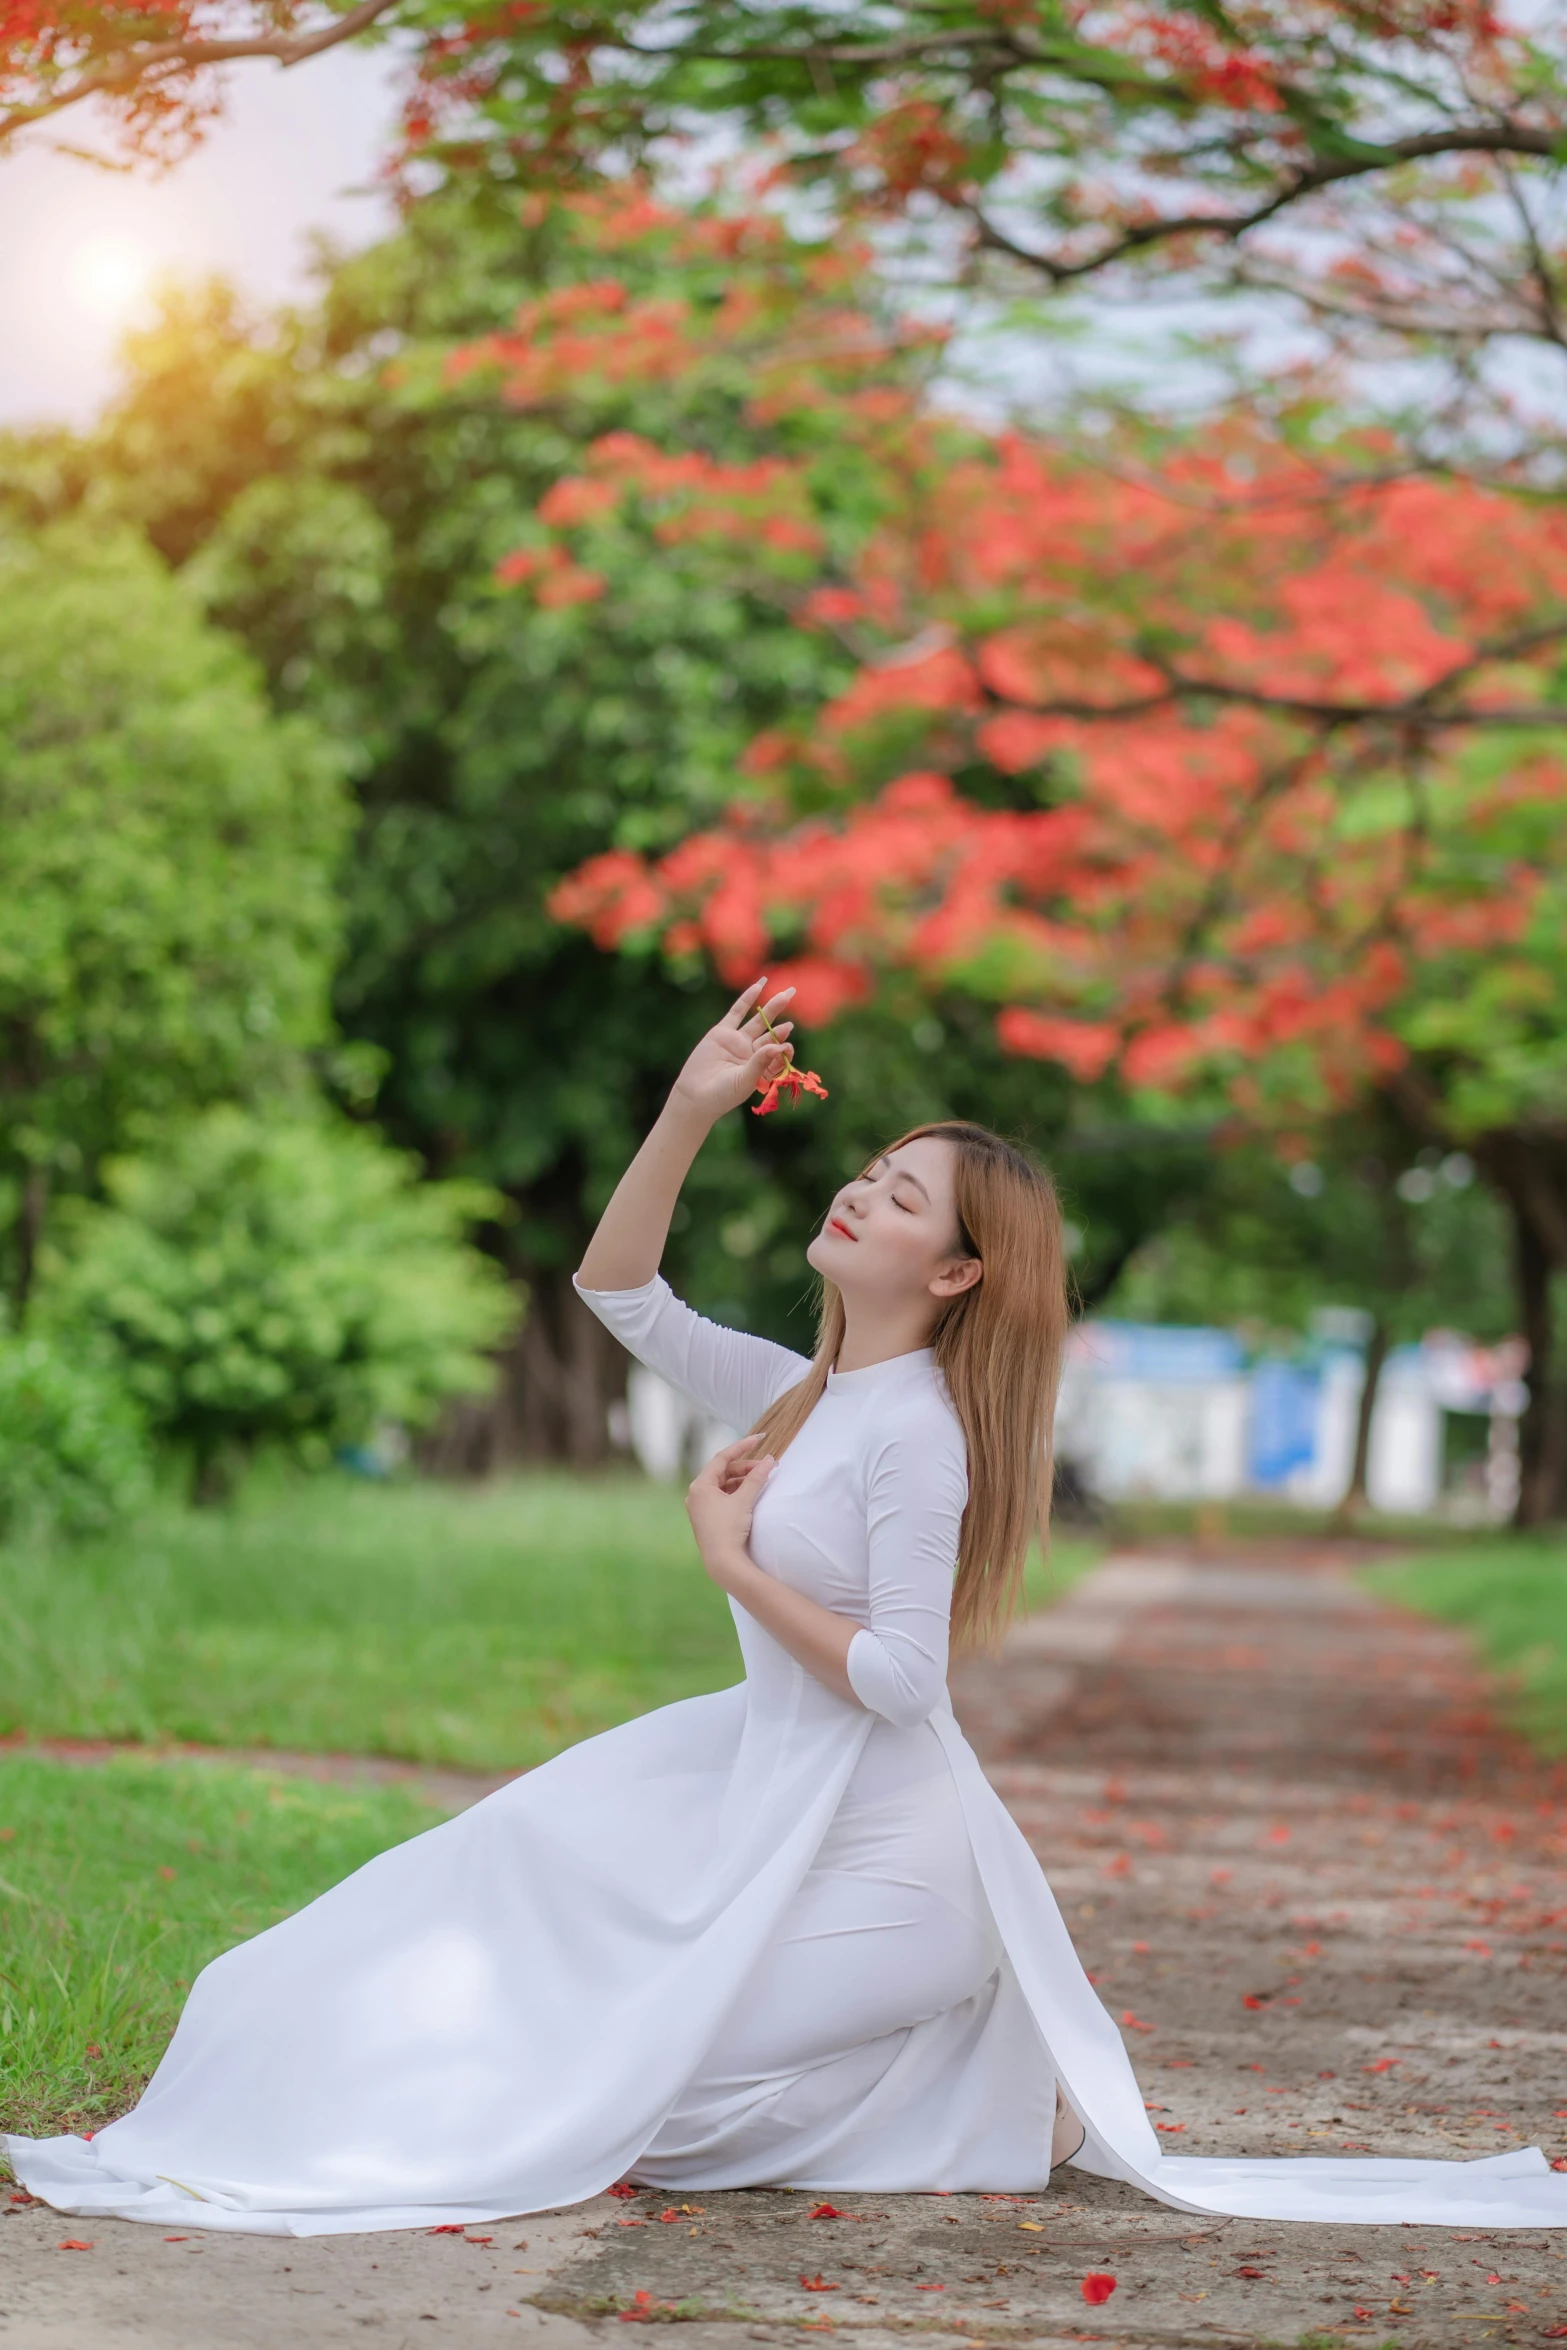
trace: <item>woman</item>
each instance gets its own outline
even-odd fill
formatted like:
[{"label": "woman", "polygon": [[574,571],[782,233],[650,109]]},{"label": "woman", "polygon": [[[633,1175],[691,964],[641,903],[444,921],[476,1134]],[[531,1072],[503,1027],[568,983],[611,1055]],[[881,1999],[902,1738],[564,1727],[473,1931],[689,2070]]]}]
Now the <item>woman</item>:
[{"label": "woman", "polygon": [[681,1182],[714,1122],[777,1076],[789,1053],[784,991],[758,1012],[760,981],[699,1044],[607,1210],[577,1278],[588,1303],[633,1351],[749,1437],[719,1456],[692,1485],[689,1511],[706,1570],[730,1596],[747,1675],[738,1688],[671,1706],[574,1748],[460,1817],[379,1858],[296,1916],[216,1960],[197,1981],[165,2060],[136,2110],[91,2140],[7,2141],[22,2184],[63,2210],[228,2229],[304,2234],[491,2220],[592,2197],[623,2175],[670,2190],[787,2184],[825,2190],[1038,2190],[1064,2154],[1181,2208],[1259,2217],[1498,2226],[1567,2224],[1567,2186],[1534,2150],[1467,2164],[1310,2159],[1244,2162],[1162,2156],[1117,2031],[1086,1980],[1038,1866],[959,1733],[945,1692],[948,1630],[978,1631],[1007,1613],[1043,1487],[1065,1309],[1059,1220],[1048,1182],[997,1137],[961,1124],[916,1130],[841,1189],[809,1251],[826,1299],[816,1360],[705,1322],[675,1301],[656,1271]]}]

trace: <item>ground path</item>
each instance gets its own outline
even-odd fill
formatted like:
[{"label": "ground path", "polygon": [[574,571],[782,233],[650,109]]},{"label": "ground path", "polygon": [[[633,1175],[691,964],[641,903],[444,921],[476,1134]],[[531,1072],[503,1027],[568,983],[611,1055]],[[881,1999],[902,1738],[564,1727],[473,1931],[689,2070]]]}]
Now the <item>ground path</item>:
[{"label": "ground path", "polygon": [[[1567,2151],[1567,1781],[1496,1727],[1490,1694],[1455,1634],[1376,1606],[1354,1583],[1342,1555],[1300,1548],[1259,1558],[1119,1557],[1015,1633],[1002,1660],[958,1677],[958,1709],[993,1778],[1044,1861],[1089,1967],[1126,2031],[1156,2121],[1183,2151],[1477,2153],[1527,2141]],[[1567,2243],[1552,2235],[1272,2227],[1172,2213],[1119,2186],[1068,2172],[1037,2202],[846,2196],[837,2217],[813,2218],[808,2196],[757,2194],[613,2201],[452,2237],[398,2236],[283,2243],[64,2222],[40,2207],[14,2206],[0,2231],[0,2350],[324,2350],[529,2342],[593,2350],[629,2307],[692,2316],[696,2350],[734,2350],[825,2326],[880,2350],[916,2331],[943,2342],[1217,2345],[1396,2343],[1404,2350],[1567,2340]],[[483,1790],[454,1774],[412,1773],[452,1805]],[[316,1773],[387,1772],[336,1758],[291,1758]],[[1084,2276],[1114,2275],[1116,2291],[1101,2307],[1084,2302]]]}]

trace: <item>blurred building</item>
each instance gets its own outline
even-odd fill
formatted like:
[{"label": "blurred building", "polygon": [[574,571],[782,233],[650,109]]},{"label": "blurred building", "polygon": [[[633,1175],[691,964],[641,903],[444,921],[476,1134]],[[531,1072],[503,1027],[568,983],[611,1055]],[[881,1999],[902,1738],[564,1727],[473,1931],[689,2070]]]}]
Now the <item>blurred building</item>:
[{"label": "blurred building", "polygon": [[[1229,1331],[1104,1322],[1083,1323],[1071,1339],[1057,1424],[1057,1451],[1082,1488],[1107,1500],[1224,1500],[1267,1496],[1315,1510],[1334,1507],[1349,1485],[1364,1375],[1364,1351],[1347,1333],[1357,1316],[1325,1315],[1317,1339],[1296,1357],[1249,1359],[1241,1340]],[[1403,1515],[1443,1514],[1476,1522],[1506,1519],[1517,1499],[1517,1423],[1525,1402],[1523,1349],[1517,1341],[1485,1349],[1454,1333],[1433,1332],[1418,1344],[1395,1348],[1383,1365],[1371,1421],[1367,1485],[1372,1508]]]}]

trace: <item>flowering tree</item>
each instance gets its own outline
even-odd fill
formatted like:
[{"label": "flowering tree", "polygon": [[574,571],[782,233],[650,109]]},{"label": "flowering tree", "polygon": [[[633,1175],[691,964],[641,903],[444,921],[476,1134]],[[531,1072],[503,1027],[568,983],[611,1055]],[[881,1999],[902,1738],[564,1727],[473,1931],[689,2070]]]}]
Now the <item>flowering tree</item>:
[{"label": "flowering tree", "polygon": [[[613,279],[559,329],[576,370],[722,369],[752,336],[756,399],[801,445],[741,474],[695,449],[610,433],[540,506],[534,536],[502,569],[531,596],[612,600],[628,546],[749,570],[809,630],[834,636],[860,663],[847,690],[752,741],[749,787],[721,823],[652,858],[621,847],[592,860],[555,893],[555,912],[609,946],[657,940],[676,969],[710,962],[729,983],[765,966],[798,984],[804,1019],[826,1022],[889,984],[958,987],[993,1005],[1003,1044],[1091,1082],[1111,1076],[1155,1104],[1180,1096],[1293,1136],[1378,1090],[1428,1137],[1471,1150],[1516,1215],[1538,1368],[1527,1509],[1555,1508],[1563,1469],[1548,1390],[1550,1267],[1567,1270],[1562,830],[1567,710],[1554,685],[1567,637],[1567,518],[1471,484],[1405,479],[1332,492],[1317,461],[1255,427],[1230,426],[1149,460],[1116,450],[1092,466],[1017,433],[986,436],[932,416],[915,390],[859,382],[846,359],[866,337],[807,283],[769,312],[744,269],[721,306],[661,322],[660,357]],[[557,366],[555,322],[536,314],[477,353],[526,404]],[[848,468],[859,486],[846,508],[825,494]]]},{"label": "flowering tree", "polygon": [[404,152],[458,173],[482,169],[526,185],[570,186],[656,160],[682,135],[716,122],[838,208],[906,228],[957,278],[977,259],[998,265],[1004,281],[1056,291],[1099,280],[1122,292],[1146,280],[1284,295],[1332,341],[1451,361],[1442,399],[1421,384],[1422,437],[1445,439],[1481,390],[1492,423],[1508,398],[1483,366],[1487,352],[1525,338],[1560,359],[1561,258],[1556,216],[1567,107],[1555,12],[1478,0],[1319,0],[1238,8],[1213,0],[945,0],[940,9],[844,0],[804,11],[769,0],[690,0],[676,12],[637,0],[607,10],[572,0],[475,0],[463,13],[413,0],[0,0],[0,143],[91,99],[114,116],[132,148],[177,153],[222,100],[217,70],[248,57],[295,65],[347,41],[399,39],[409,60]]}]

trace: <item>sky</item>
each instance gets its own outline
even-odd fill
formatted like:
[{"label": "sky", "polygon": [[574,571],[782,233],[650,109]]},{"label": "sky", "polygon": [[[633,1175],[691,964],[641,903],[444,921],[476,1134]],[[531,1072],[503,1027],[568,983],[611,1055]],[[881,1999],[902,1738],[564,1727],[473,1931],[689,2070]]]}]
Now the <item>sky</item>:
[{"label": "sky", "polygon": [[[84,424],[113,387],[116,343],[146,304],[159,274],[225,274],[259,301],[272,302],[304,289],[310,230],[323,229],[345,246],[368,244],[391,220],[374,178],[395,108],[392,57],[384,50],[344,47],[286,72],[264,61],[231,68],[226,116],[192,157],[165,174],[109,172],[50,148],[47,136],[34,132],[32,146],[0,157],[0,427],[53,419]],[[93,135],[87,120],[66,118],[55,135],[85,146]]]}]

